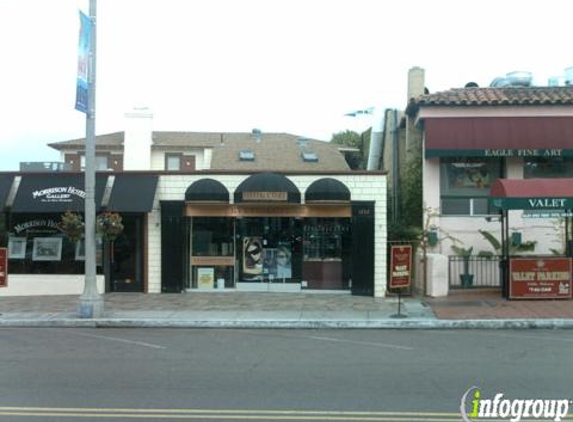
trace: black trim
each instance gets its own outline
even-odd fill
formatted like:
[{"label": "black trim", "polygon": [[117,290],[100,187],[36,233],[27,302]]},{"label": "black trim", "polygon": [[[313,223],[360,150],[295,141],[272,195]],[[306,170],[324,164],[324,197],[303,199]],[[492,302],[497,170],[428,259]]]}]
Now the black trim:
[{"label": "black trim", "polygon": [[[84,185],[85,177],[83,173],[68,174],[64,173],[40,174],[37,173],[33,175],[23,175],[15,197],[11,212],[51,213],[55,213],[68,211],[81,212],[85,212],[85,193]],[[96,174],[95,199],[96,209],[98,212],[101,208],[101,203],[108,176],[107,174]],[[61,188],[57,191],[48,192],[44,190],[53,188]]]},{"label": "black trim", "polygon": [[147,213],[152,210],[158,180],[158,176],[148,175],[126,174],[120,174],[115,176],[115,181],[114,181],[107,210],[117,212],[130,212]]},{"label": "black trim", "polygon": [[332,178],[323,178],[318,180],[317,180],[310,185],[306,191],[305,196],[305,201],[350,201],[351,197],[351,192],[344,183]]},{"label": "black trim", "polygon": [[186,229],[186,218],[184,214],[185,206],[185,201],[161,201],[161,291],[164,293],[181,293],[184,288],[185,260],[185,249],[188,238],[188,233]]},{"label": "black trim", "polygon": [[267,172],[265,173],[254,174],[243,181],[236,189],[234,193],[234,199],[235,203],[248,202],[243,200],[243,192],[287,192],[287,200],[282,202],[295,203],[300,203],[301,197],[300,191],[292,181],[286,177],[280,174]]},{"label": "black trim", "polygon": [[5,207],[6,201],[13,183],[14,176],[10,175],[0,175],[0,211],[3,211]]},{"label": "black trim", "polygon": [[185,201],[215,201],[229,203],[229,192],[225,186],[220,182],[216,180],[208,178],[203,178],[192,183],[187,189],[185,193]]}]

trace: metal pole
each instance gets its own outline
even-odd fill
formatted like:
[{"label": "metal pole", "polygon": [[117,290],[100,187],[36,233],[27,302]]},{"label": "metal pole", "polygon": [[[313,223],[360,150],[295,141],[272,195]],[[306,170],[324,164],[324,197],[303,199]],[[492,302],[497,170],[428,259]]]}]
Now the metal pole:
[{"label": "metal pole", "polygon": [[85,278],[84,290],[80,298],[78,312],[79,318],[96,318],[102,316],[104,308],[103,299],[97,290],[95,240],[95,144],[96,66],[96,22],[97,0],[90,0],[89,7],[89,16],[92,23],[92,29],[89,56],[88,79],[88,111],[86,115],[85,188]]}]

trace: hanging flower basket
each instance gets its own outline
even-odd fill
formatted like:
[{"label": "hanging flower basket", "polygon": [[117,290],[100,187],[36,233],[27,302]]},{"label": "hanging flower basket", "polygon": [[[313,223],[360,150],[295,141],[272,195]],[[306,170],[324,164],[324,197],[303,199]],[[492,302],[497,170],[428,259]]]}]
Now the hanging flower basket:
[{"label": "hanging flower basket", "polygon": [[109,241],[113,241],[123,232],[124,228],[122,221],[122,217],[118,213],[110,212],[104,212],[97,217],[96,227],[97,231],[105,240]]},{"label": "hanging flower basket", "polygon": [[71,240],[69,241],[75,242],[82,238],[85,228],[84,222],[83,222],[78,214],[73,212],[67,211],[61,216],[61,221],[58,226],[59,230],[67,236]]}]

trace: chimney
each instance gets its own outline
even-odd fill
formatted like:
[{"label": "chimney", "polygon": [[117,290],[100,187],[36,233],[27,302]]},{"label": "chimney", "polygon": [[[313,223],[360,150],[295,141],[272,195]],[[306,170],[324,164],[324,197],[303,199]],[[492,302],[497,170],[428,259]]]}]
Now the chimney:
[{"label": "chimney", "polygon": [[124,170],[151,170],[151,156],[152,134],[153,134],[152,125],[153,114],[148,107],[135,107],[125,114],[124,152],[123,165]]},{"label": "chimney", "polygon": [[408,72],[408,94],[407,103],[412,98],[414,98],[424,94],[425,84],[425,72],[423,68],[417,67],[412,67]]}]

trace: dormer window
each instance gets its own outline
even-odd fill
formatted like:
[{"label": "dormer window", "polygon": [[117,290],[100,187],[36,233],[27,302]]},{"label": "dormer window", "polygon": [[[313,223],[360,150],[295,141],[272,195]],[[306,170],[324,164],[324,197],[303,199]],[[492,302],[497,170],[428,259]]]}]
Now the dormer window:
[{"label": "dormer window", "polygon": [[301,153],[302,157],[304,162],[318,162],[318,154],[315,152],[306,151]]},{"label": "dormer window", "polygon": [[255,161],[255,154],[253,150],[241,150],[239,153],[239,160],[242,161],[251,161],[249,162]]}]

